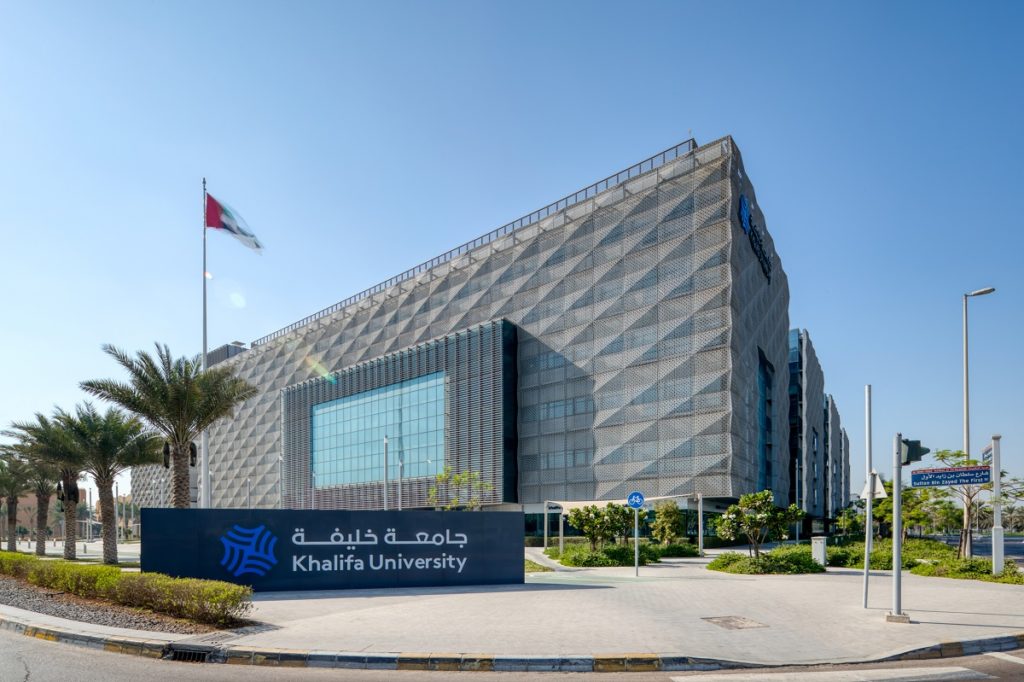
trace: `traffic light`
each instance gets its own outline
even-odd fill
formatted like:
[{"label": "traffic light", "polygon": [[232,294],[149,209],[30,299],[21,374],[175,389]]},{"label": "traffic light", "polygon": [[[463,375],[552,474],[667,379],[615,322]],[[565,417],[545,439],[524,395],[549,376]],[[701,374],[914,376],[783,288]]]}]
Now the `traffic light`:
[{"label": "traffic light", "polygon": [[913,462],[917,462],[922,460],[923,456],[929,453],[930,449],[922,446],[919,440],[902,439],[900,451],[901,457],[901,465],[906,466]]}]

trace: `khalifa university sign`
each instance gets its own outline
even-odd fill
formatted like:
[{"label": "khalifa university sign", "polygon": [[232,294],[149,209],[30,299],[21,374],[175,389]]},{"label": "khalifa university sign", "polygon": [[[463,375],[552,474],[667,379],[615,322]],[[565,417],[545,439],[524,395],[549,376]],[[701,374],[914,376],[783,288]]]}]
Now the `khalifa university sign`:
[{"label": "khalifa university sign", "polygon": [[522,543],[523,515],[511,512],[236,510],[160,509],[142,509],[141,570],[177,576],[221,580],[250,585],[257,591],[436,586],[524,583],[524,565]]}]

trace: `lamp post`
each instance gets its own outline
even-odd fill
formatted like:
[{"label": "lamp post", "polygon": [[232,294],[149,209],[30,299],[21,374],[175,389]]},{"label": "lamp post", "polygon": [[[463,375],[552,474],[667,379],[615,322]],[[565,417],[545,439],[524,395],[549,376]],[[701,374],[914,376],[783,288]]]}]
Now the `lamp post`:
[{"label": "lamp post", "polygon": [[963,294],[962,300],[963,304],[963,449],[965,460],[969,459],[970,448],[969,425],[969,373],[968,350],[968,298],[990,294],[995,291],[995,287],[988,287]]}]

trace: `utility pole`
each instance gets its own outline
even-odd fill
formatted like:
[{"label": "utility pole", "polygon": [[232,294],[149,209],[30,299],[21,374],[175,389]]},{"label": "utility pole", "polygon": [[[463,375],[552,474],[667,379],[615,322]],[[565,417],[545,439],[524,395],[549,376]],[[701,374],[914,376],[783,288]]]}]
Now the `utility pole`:
[{"label": "utility pole", "polygon": [[993,506],[992,551],[992,574],[997,575],[1003,572],[1004,566],[1004,530],[1002,524],[1001,479],[1000,447],[1001,435],[997,434],[992,436],[992,447],[991,474],[993,482],[993,490],[992,494]]},{"label": "utility pole", "polygon": [[872,461],[872,440],[871,385],[865,385],[865,440],[866,474],[868,482],[868,496],[865,509],[865,551],[863,581],[863,608],[868,608],[870,561],[870,554],[872,549],[873,533],[873,513],[874,483],[875,479]]},{"label": "utility pole", "polygon": [[892,536],[892,574],[893,578],[892,611],[885,617],[888,622],[910,623],[909,616],[903,613],[901,607],[902,538],[901,479],[901,470],[902,464],[901,457],[902,435],[898,432],[894,440],[893,457],[893,513]]}]

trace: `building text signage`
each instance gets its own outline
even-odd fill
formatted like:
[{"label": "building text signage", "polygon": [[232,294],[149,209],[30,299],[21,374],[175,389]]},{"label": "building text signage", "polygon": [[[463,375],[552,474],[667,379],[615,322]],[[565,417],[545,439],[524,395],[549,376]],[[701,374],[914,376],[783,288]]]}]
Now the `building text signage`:
[{"label": "building text signage", "polygon": [[739,219],[742,228],[747,235],[755,255],[770,284],[773,263],[771,256],[768,252],[760,229],[754,221],[747,198],[741,194],[739,200]]},{"label": "building text signage", "polygon": [[142,509],[141,569],[182,577],[214,579],[251,585],[258,591],[433,586],[514,583],[524,582],[523,515],[512,512],[361,511]]}]

